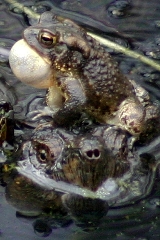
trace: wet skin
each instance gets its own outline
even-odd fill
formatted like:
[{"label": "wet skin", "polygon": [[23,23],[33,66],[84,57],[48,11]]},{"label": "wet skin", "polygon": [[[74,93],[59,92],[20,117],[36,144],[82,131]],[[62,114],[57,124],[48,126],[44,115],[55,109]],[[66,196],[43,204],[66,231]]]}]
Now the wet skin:
[{"label": "wet skin", "polygon": [[[30,179],[29,175],[21,175],[21,171],[13,174],[13,178],[8,181],[8,185],[6,189],[6,196],[8,201],[21,212],[28,215],[39,214],[44,210],[46,206],[54,212],[58,211],[72,216],[78,224],[82,223],[90,222],[90,224],[95,226],[98,222],[108,211],[108,206],[121,206],[142,198],[148,194],[153,185],[155,174],[155,168],[156,164],[154,158],[145,156],[140,157],[136,152],[133,145],[132,138],[123,130],[108,126],[103,126],[95,127],[86,133],[76,135],[63,129],[55,128],[50,124],[44,124],[35,129],[31,140],[27,141],[23,144],[20,159],[17,163],[18,169],[24,169],[34,174],[34,178]],[[48,181],[49,179],[66,182],[72,185],[95,191],[102,186],[103,191],[108,191],[113,188],[113,196],[111,191],[106,200],[87,198],[71,193],[66,194],[62,191],[47,190]],[[46,188],[39,185],[38,181],[38,176],[46,184]]]},{"label": "wet skin", "polygon": [[[100,44],[92,38],[80,27],[72,21],[54,16],[50,11],[41,15],[39,23],[26,29],[21,40],[11,49],[10,61],[11,67],[16,76],[22,81],[37,88],[48,88],[47,103],[50,108],[49,114],[53,115],[54,122],[61,126],[65,126],[77,120],[81,114],[93,119],[98,122],[107,125],[94,127],[87,131],[76,134],[60,128],[55,128],[51,125],[42,125],[35,129],[31,140],[23,144],[21,160],[16,164],[21,168],[27,168],[31,172],[44,177],[47,185],[47,179],[66,182],[84,188],[95,191],[103,186],[106,191],[114,186],[110,183],[114,183],[116,195],[111,194],[111,199],[99,202],[73,194],[60,194],[53,190],[52,196],[47,192],[48,196],[55,202],[55,209],[60,208],[82,221],[81,216],[76,216],[81,212],[85,214],[88,205],[97,213],[97,206],[102,205],[101,218],[107,211],[109,206],[122,206],[147,195],[153,185],[155,174],[156,165],[154,157],[146,161],[146,156],[141,158],[135,151],[133,146],[132,135],[137,136],[149,128],[152,133],[152,127],[159,117],[159,106],[152,102],[148,93],[132,80],[128,80],[120,71],[117,64]],[[37,191],[43,196],[43,189],[37,187],[34,182],[26,177],[18,175],[8,184],[7,191],[8,200],[16,207],[20,202],[21,211],[28,209],[27,197],[32,201],[30,196],[31,190],[27,190],[29,185],[35,192],[32,198],[37,198]],[[43,198],[38,197],[38,205],[35,200],[36,207],[32,206],[31,210],[40,210],[44,208],[45,202]],[[22,204],[21,192],[27,198]],[[24,52],[16,53],[22,45]],[[18,184],[22,185],[18,189],[12,185]],[[16,191],[12,195],[12,188]]]},{"label": "wet skin", "polygon": [[72,183],[81,187],[85,187],[91,190],[96,190],[104,181],[110,177],[117,177],[122,176],[125,172],[129,170],[130,166],[128,155],[130,151],[129,148],[129,136],[120,130],[115,130],[109,127],[109,126],[93,128],[90,132],[85,133],[75,134],[60,128],[54,129],[51,124],[44,124],[36,128],[32,137],[32,141],[27,141],[23,147],[23,154],[29,154],[29,159],[36,169],[40,170],[49,177],[57,180]]},{"label": "wet skin", "polygon": [[[128,164],[124,159],[124,167],[122,172],[115,173],[115,169],[117,165],[113,161],[113,156],[110,149],[104,148],[101,140],[91,134],[82,135],[84,134],[77,135],[62,129],[54,129],[51,124],[44,124],[35,129],[31,141],[27,141],[22,147],[21,160],[17,162],[18,166],[21,168],[28,168],[30,172],[34,171],[36,174],[45,177],[46,185],[49,178],[58,181],[62,181],[74,184],[80,187],[85,187],[92,190],[96,190],[102,183],[106,179],[112,175],[116,176],[121,175],[128,169]],[[108,213],[108,203],[99,199],[84,198],[74,194],[64,194],[54,191],[49,191],[42,188],[29,178],[18,173],[14,173],[12,178],[8,180],[6,191],[6,195],[7,201],[20,211],[23,215],[38,215],[47,208],[54,213],[57,212],[64,214],[69,213],[79,222],[84,222],[87,227],[87,221],[89,221],[91,226],[98,224],[99,219]],[[76,212],[82,212],[78,218]],[[89,204],[90,208],[89,213],[87,209]],[[101,208],[99,208],[99,204],[101,204]]]},{"label": "wet skin", "polygon": [[[23,35],[23,39],[16,43],[11,50],[10,59],[10,64],[13,71],[20,80],[37,88],[48,88],[47,103],[51,110],[50,114],[52,115],[55,122],[62,126],[67,125],[79,116],[83,112],[92,117],[97,121],[101,123],[107,123],[116,125],[136,136],[143,132],[147,125],[159,117],[159,107],[155,104],[151,102],[149,95],[145,90],[133,81],[131,81],[122,74],[117,64],[108,53],[101,45],[85,32],[85,30],[70,20],[55,16],[50,12],[46,12],[41,15],[39,23],[26,29]],[[28,53],[23,55],[17,51],[23,44],[23,49]]]}]

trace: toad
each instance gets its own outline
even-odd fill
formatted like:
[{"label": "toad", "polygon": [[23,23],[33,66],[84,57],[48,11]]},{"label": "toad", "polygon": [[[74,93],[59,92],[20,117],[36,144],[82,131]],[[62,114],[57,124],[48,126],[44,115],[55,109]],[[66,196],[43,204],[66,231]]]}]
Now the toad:
[{"label": "toad", "polygon": [[[125,206],[143,198],[147,196],[153,187],[157,168],[159,164],[152,155],[147,154],[142,151],[139,152],[133,147],[131,151],[129,137],[127,132],[110,126],[100,126],[91,130],[84,134],[75,134],[60,128],[55,128],[50,124],[43,124],[34,130],[32,138],[22,145],[20,157],[16,163],[14,162],[15,168],[12,167],[13,174],[9,175],[9,179],[5,176],[7,180],[6,197],[8,202],[25,215],[32,216],[41,214],[41,212],[51,210],[55,213],[57,211],[71,215],[75,222],[81,225],[82,223],[86,226],[98,226],[100,219],[107,214],[108,208]],[[7,170],[7,163],[4,169]]]},{"label": "toad", "polygon": [[[128,159],[129,151],[127,143],[129,141],[127,135],[115,132],[109,136],[105,131],[105,137],[102,136],[103,127],[97,128],[93,128],[94,130],[89,132],[76,134],[61,128],[54,128],[51,123],[39,125],[33,132],[31,140],[25,142],[22,148],[22,154],[21,159],[26,159],[24,162],[31,164],[44,175],[57,181],[63,181],[74,184],[80,187],[85,187],[88,189],[95,191],[104,181],[110,177],[115,177],[122,176],[130,168]],[[113,138],[115,140],[115,147],[108,143],[108,137],[111,143]],[[107,125],[103,128],[107,129]],[[21,166],[21,161],[19,163]],[[119,135],[119,138],[116,136]]]},{"label": "toad", "polygon": [[[75,194],[75,193],[72,189],[72,183],[76,187],[85,187],[90,190],[95,190],[102,184],[103,180],[110,176],[121,175],[122,173],[120,169],[115,175],[116,167],[116,161],[113,161],[113,156],[110,150],[103,146],[101,140],[89,133],[77,135],[73,133],[60,128],[53,128],[53,124],[44,124],[38,126],[34,131],[31,140],[25,142],[21,149],[20,159],[17,163],[17,173],[15,173],[16,167],[13,170],[13,176],[9,173],[9,180],[5,175],[5,181],[7,181],[6,196],[7,201],[24,215],[38,215],[43,211],[47,210],[64,214],[67,213],[71,214],[76,221],[85,223],[85,226],[89,225],[96,226],[101,218],[108,212],[108,204],[106,201],[99,199],[86,198]],[[52,181],[60,182],[63,187],[61,191],[52,186]],[[124,165],[123,172],[127,171],[128,165],[126,158],[122,165]],[[71,189],[71,193],[65,194]],[[6,165],[4,169],[8,169]],[[68,186],[64,184],[68,182]]]},{"label": "toad", "polygon": [[118,64],[114,61],[108,52],[97,41],[87,34],[85,30],[72,21],[55,15],[51,12],[46,12],[41,15],[38,25],[27,27],[23,34],[23,39],[18,41],[12,48],[9,59],[11,68],[18,79],[25,83],[37,88],[48,88],[47,102],[50,109],[47,114],[51,114],[55,122],[62,126],[68,125],[74,119],[79,117],[79,114],[84,113],[92,117],[100,123],[106,123],[113,124],[121,128],[126,130],[133,135],[138,136],[143,131],[150,120],[157,118],[159,114],[158,106],[151,102],[149,95],[146,91],[132,80],[127,79],[118,68]]}]

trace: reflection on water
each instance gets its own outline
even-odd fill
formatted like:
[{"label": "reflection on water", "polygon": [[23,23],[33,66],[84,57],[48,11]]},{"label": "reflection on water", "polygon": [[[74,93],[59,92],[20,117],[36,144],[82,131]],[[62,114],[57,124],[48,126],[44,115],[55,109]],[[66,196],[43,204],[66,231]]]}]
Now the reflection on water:
[{"label": "reflection on water", "polygon": [[[159,227],[160,221],[160,210],[159,182],[156,182],[151,196],[130,206],[113,208],[109,209],[107,216],[102,219],[100,223],[99,229],[93,232],[83,232],[69,219],[65,216],[47,217],[49,214],[45,208],[45,214],[37,219],[33,216],[24,218],[22,212],[15,215],[15,210],[6,202],[4,189],[7,180],[3,178],[1,189],[0,187],[1,203],[0,207],[1,211],[0,235],[4,240],[17,239],[39,239],[40,235],[49,239],[84,239],[97,238],[122,239],[159,239],[160,233]],[[159,17],[160,4],[158,0],[154,0],[150,2],[146,0],[142,1],[121,0],[113,1],[112,0],[100,1],[91,0],[87,1],[55,1],[37,1],[31,0],[24,4],[40,14],[47,10],[52,10],[57,13],[75,20],[83,25],[87,25],[87,28],[105,36],[109,36],[113,41],[117,41],[143,53],[153,59],[159,60],[159,40],[160,36]],[[15,126],[16,132],[17,142],[29,138],[38,122],[31,121],[30,117],[38,110],[42,110],[45,106],[45,98],[46,91],[34,89],[19,82],[13,75],[9,67],[8,60],[8,51],[16,40],[20,39],[24,28],[38,20],[31,18],[12,5],[5,5],[4,1],[0,1],[0,81],[6,94],[7,99],[13,106],[15,119],[18,120]],[[160,83],[159,72],[134,60],[109,50],[118,61],[123,72],[136,80],[150,92],[152,96],[158,100],[160,99]],[[38,196],[30,196],[31,191],[29,188],[28,193],[31,205],[33,201],[37,205],[45,204],[49,207],[49,201],[53,200],[54,196],[47,192],[40,191]],[[145,146],[142,151],[148,151],[156,156],[157,160],[159,157],[159,137],[148,148]],[[18,181],[18,176],[14,175],[15,181],[10,181],[13,185],[13,189],[20,189],[20,185],[15,185]],[[31,183],[24,182],[22,188],[32,187]],[[10,150],[6,150],[9,160],[12,160],[10,156]],[[25,192],[17,197],[25,199]],[[17,155],[14,156],[16,161]],[[17,194],[16,190],[13,194]],[[3,174],[0,174],[1,179]],[[39,211],[36,215],[40,214]]]}]

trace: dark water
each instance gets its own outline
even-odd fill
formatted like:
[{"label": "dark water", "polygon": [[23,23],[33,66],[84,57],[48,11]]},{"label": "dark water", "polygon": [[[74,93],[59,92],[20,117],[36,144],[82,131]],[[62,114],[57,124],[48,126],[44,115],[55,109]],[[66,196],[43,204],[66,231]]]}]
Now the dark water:
[{"label": "dark water", "polygon": [[[140,52],[156,60],[160,60],[160,4],[159,0],[152,0],[151,2],[147,0],[140,1],[124,0],[119,1],[105,0],[71,1],[73,0],[59,1],[58,0],[52,1],[18,1],[22,3],[36,11],[41,13],[47,10],[51,10],[66,17],[73,19],[90,30],[107,37],[125,46],[128,46],[132,49]],[[120,209],[113,209],[109,210],[107,217],[102,220],[99,230],[91,232],[84,232],[72,224],[69,227],[53,229],[52,234],[49,228],[47,239],[66,239],[81,240],[93,238],[94,239],[114,239],[118,240],[139,239],[160,239],[160,204],[159,183],[157,182],[150,197],[144,200],[131,206]],[[45,94],[45,91],[37,90],[22,84],[14,77],[9,67],[7,54],[4,50],[9,50],[16,40],[20,39],[23,31],[29,24],[33,24],[35,20],[27,16],[17,8],[10,4],[5,4],[5,0],[0,0],[0,46],[4,51],[0,50],[0,79],[1,83],[7,83],[7,88],[9,100],[14,104],[15,118],[23,121],[30,112],[42,106]],[[5,198],[5,190],[3,186],[0,189],[0,239],[6,240],[19,239],[30,239],[37,240],[42,238],[36,234],[35,235],[32,224],[36,219],[30,218],[25,218],[18,215],[13,207],[8,204]],[[160,73],[156,70],[143,64],[136,60],[117,53],[110,49],[108,49],[119,63],[122,70],[126,74],[137,81],[149,91],[156,99],[160,100]]]}]

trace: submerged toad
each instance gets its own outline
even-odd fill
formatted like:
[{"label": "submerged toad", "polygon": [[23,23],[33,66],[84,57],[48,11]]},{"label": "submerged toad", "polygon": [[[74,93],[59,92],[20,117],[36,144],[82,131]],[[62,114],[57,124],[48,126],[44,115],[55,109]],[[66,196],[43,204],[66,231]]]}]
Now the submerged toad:
[{"label": "submerged toad", "polygon": [[93,117],[100,123],[109,123],[117,125],[134,135],[138,135],[144,130],[146,123],[151,119],[158,117],[158,107],[150,102],[148,93],[133,81],[129,81],[120,71],[117,64],[100,44],[85,32],[85,30],[70,20],[55,16],[50,12],[46,12],[41,15],[39,23],[26,29],[23,35],[24,39],[17,42],[13,47],[9,58],[11,67],[16,76],[22,81],[32,86],[39,88],[49,88],[47,99],[48,104],[51,109],[54,120],[61,125],[68,123],[76,117],[76,114],[84,112]]},{"label": "submerged toad", "polygon": [[141,157],[132,144],[132,137],[127,132],[120,129],[108,126],[100,126],[91,130],[84,134],[75,134],[60,128],[56,129],[50,124],[40,126],[35,130],[31,139],[23,144],[20,160],[18,160],[11,179],[8,182],[6,190],[6,198],[10,203],[24,214],[30,215],[34,214],[38,215],[47,208],[65,213],[69,213],[78,223],[83,223],[87,226],[90,225],[97,226],[99,220],[106,215],[108,208],[127,205],[148,195],[153,187],[156,171],[158,164],[153,156],[142,154]]},{"label": "submerged toad", "polygon": [[[111,132],[109,137],[108,131],[111,131],[109,126],[95,128],[93,130],[84,134],[81,133],[77,135],[73,133],[60,128],[55,128],[50,124],[43,124],[36,128],[34,131],[31,141],[27,141],[23,146],[21,159],[25,159],[31,163],[34,167],[49,178],[54,179],[57,181],[63,181],[75,184],[80,187],[85,187],[91,190],[95,190],[107,179],[111,177],[118,177],[123,175],[130,167],[129,159],[128,154],[129,156],[128,136],[123,133],[116,131]],[[115,139],[115,146],[111,146],[112,139]],[[105,133],[103,133],[105,128]],[[119,135],[119,138],[116,136]]]}]

